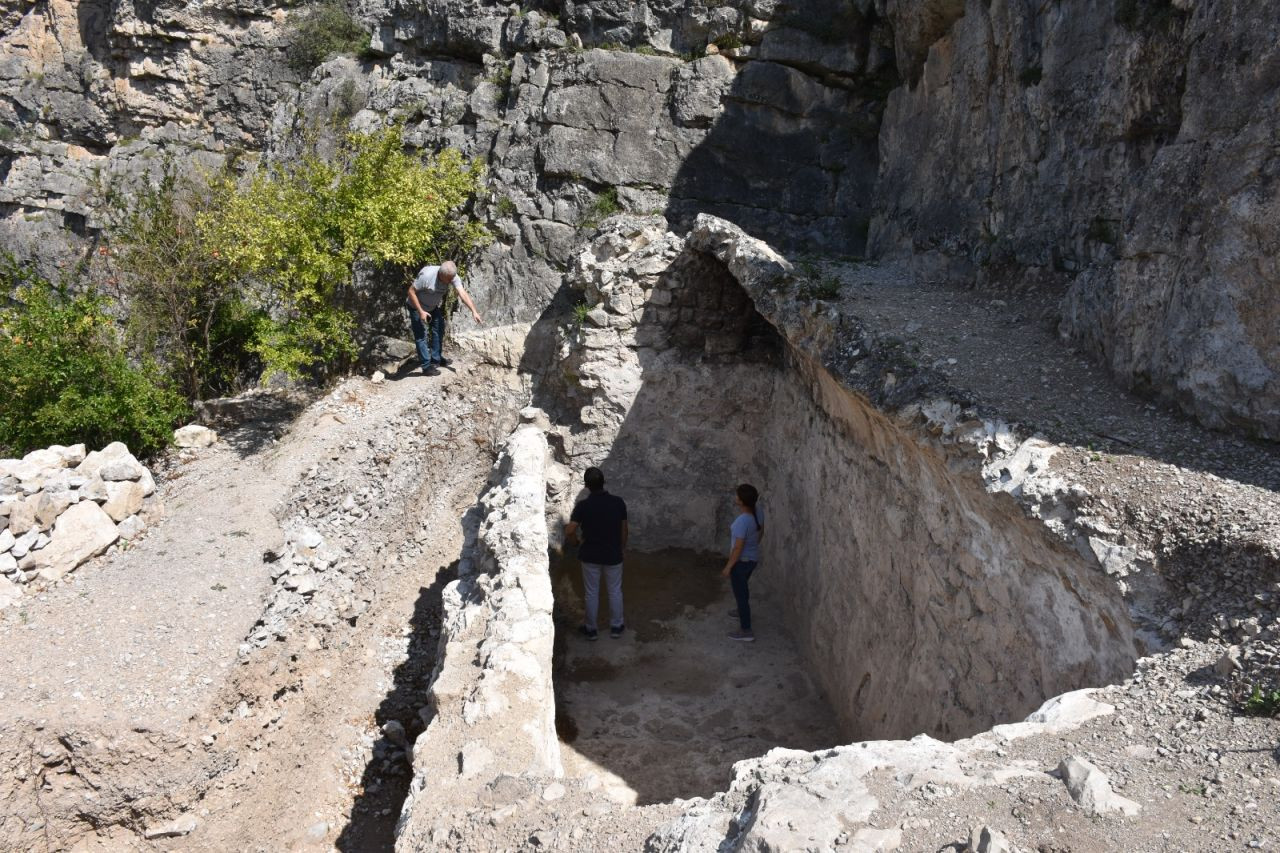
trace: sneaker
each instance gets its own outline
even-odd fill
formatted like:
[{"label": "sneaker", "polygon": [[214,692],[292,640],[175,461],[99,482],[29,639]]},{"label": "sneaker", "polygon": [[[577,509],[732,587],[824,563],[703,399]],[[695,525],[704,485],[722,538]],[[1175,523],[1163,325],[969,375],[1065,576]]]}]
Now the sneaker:
[{"label": "sneaker", "polygon": [[590,629],[585,626],[579,626],[579,632],[589,641],[594,641],[598,640],[598,631],[596,630]]},{"label": "sneaker", "polygon": [[423,376],[435,376],[439,375],[439,371],[436,366],[433,364],[423,368]]},{"label": "sneaker", "polygon": [[738,631],[734,631],[728,635],[730,639],[745,642],[754,642],[755,638],[752,632]]},{"label": "sneaker", "polygon": [[616,639],[620,638],[625,630],[625,623],[624,625],[612,626],[610,630],[610,634],[611,638]]},{"label": "sneaker", "polygon": [[436,362],[439,366],[444,367],[448,367],[452,364],[452,360],[448,358],[441,356]]},{"label": "sneaker", "polygon": [[729,610],[727,615],[731,618],[735,618],[735,619],[739,617],[739,612],[737,609]]}]

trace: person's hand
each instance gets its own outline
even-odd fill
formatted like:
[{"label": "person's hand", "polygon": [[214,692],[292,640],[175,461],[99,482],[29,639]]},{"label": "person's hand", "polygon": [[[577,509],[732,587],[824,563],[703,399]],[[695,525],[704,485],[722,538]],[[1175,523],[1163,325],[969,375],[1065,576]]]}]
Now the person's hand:
[{"label": "person's hand", "polygon": [[430,313],[424,310],[420,310],[419,313],[421,321],[424,323],[428,322],[430,319]]},{"label": "person's hand", "polygon": [[473,310],[473,315],[475,322],[479,325],[483,325],[483,321],[481,316],[478,312]]},{"label": "person's hand", "polygon": [[731,567],[726,567],[720,572],[721,576],[725,578],[729,578],[731,574]]}]

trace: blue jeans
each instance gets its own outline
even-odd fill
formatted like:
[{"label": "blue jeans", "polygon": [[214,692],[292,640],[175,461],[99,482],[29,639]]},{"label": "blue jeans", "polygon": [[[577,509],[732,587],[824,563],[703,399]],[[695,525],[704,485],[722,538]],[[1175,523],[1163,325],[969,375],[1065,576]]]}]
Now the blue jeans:
[{"label": "blue jeans", "polygon": [[624,626],[622,584],[623,564],[607,565],[582,562],[582,569],[584,585],[585,613],[584,626],[590,630],[597,630],[600,582],[602,573],[605,579],[609,602],[611,628],[618,628]]},{"label": "blue jeans", "polygon": [[750,577],[757,567],[757,561],[740,561],[731,568],[730,575],[731,586],[737,605],[740,628],[744,633],[752,631],[748,583]]},{"label": "blue jeans", "polygon": [[[411,307],[408,308],[411,329],[422,367],[426,369],[434,363],[439,363],[442,357],[442,346],[445,329],[445,310],[443,304],[430,313],[428,324],[424,324],[416,310]],[[428,340],[428,325],[431,334]]]}]

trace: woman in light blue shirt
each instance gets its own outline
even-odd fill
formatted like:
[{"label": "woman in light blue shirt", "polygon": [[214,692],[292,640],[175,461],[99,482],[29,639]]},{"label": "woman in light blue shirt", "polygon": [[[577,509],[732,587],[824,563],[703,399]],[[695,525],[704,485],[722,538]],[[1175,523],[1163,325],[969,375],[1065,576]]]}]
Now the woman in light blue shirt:
[{"label": "woman in light blue shirt", "polygon": [[739,619],[740,629],[729,634],[730,638],[738,641],[753,642],[755,638],[752,632],[748,582],[760,559],[760,539],[762,535],[762,522],[757,508],[758,490],[750,484],[740,484],[735,491],[735,505],[740,512],[731,525],[731,553],[721,575],[729,578],[737,606],[735,614]]}]

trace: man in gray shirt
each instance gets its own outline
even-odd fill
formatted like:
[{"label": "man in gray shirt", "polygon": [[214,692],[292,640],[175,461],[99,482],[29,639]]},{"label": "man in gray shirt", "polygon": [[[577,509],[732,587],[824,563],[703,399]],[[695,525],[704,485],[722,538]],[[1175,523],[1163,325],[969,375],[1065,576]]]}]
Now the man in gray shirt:
[{"label": "man in gray shirt", "polygon": [[[453,261],[446,261],[438,266],[427,266],[421,269],[408,289],[406,306],[409,313],[411,328],[423,371],[427,375],[437,375],[436,365],[446,366],[451,362],[441,354],[446,322],[445,298],[450,287],[455,289],[459,299],[472,313],[477,324],[482,323],[482,319],[457,273],[457,267]],[[427,334],[428,326],[430,330],[430,341]]]}]

